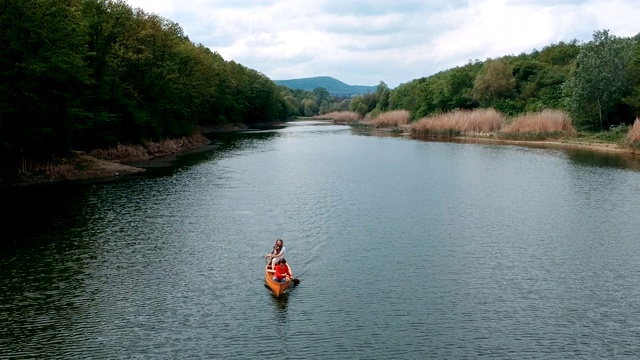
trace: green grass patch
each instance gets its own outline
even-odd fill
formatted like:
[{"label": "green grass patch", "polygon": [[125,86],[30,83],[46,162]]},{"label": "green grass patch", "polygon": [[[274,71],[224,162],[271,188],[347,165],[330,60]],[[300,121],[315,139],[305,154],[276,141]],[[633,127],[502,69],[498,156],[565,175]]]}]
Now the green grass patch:
[{"label": "green grass patch", "polygon": [[460,130],[454,129],[450,129],[428,130],[419,130],[413,129],[411,134],[417,137],[424,137],[429,138],[427,137],[438,138],[447,138],[463,136],[464,132]]},{"label": "green grass patch", "polygon": [[539,141],[555,139],[560,139],[568,137],[567,133],[563,131],[554,131],[550,132],[527,132],[513,133],[501,132],[497,134],[497,138],[505,140],[526,141]]},{"label": "green grass patch", "polygon": [[373,125],[368,123],[360,122],[352,122],[354,123],[350,123],[349,125],[354,128],[373,128]]}]

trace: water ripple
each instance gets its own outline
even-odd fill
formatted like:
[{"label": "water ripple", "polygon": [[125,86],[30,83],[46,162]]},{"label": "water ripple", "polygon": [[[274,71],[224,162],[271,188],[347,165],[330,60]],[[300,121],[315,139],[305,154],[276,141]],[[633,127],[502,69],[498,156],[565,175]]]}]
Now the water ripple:
[{"label": "water ripple", "polygon": [[[18,193],[14,203],[48,204],[56,209],[31,214],[40,226],[29,228],[14,226],[6,230],[12,244],[0,257],[0,357],[19,358],[384,358],[395,359],[418,358],[632,358],[640,352],[640,291],[635,281],[640,275],[640,248],[637,233],[640,192],[628,191],[639,183],[640,174],[624,169],[586,165],[561,151],[498,146],[419,142],[387,137],[354,136],[344,127],[298,128],[244,135],[215,149],[205,159],[166,175],[133,178],[129,181],[64,188],[51,192]],[[288,260],[303,283],[276,299],[263,284],[264,255],[278,237],[285,239]],[[16,214],[26,218],[31,209],[16,205]]]}]

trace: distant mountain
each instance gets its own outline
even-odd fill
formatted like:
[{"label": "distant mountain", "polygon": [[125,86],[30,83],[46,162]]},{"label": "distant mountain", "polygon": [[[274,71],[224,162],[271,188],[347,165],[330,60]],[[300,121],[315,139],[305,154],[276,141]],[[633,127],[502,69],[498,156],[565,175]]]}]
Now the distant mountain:
[{"label": "distant mountain", "polygon": [[300,89],[309,91],[313,91],[315,88],[322,87],[326,89],[332,96],[341,96],[348,97],[356,95],[362,95],[366,93],[372,93],[376,91],[377,86],[348,85],[334,78],[326,76],[322,76],[316,77],[298,79],[284,80],[273,80],[278,85],[283,85],[293,89]]}]

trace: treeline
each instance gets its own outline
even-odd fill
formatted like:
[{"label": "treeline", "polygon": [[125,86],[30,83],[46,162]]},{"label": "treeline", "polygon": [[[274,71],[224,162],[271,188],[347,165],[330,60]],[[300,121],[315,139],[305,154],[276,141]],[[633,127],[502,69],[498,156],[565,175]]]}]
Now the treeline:
[{"label": "treeline", "polygon": [[286,104],[287,114],[295,117],[299,116],[306,117],[338,111],[344,111],[348,110],[351,102],[349,97],[339,96],[332,96],[325,87],[318,87],[311,91],[299,89],[293,89],[280,84],[279,88]]},{"label": "treeline", "polygon": [[629,125],[640,115],[640,34],[632,38],[617,37],[604,30],[595,32],[591,41],[580,44],[575,40],[567,43],[561,42],[530,53],[480,61],[471,61],[467,64],[403,84],[390,91],[382,81],[377,92],[353,98],[350,104],[350,110],[373,118],[381,112],[397,110],[408,110],[413,121],[426,117],[457,110],[469,110],[483,108],[492,108],[511,116],[551,109],[566,111],[571,117],[575,126],[581,131],[596,131],[609,130],[612,126]]},{"label": "treeline", "polygon": [[178,24],[162,17],[132,8],[121,0],[4,0],[0,6],[0,65],[2,77],[0,84],[0,154],[4,158],[48,156],[72,149],[89,149],[192,134],[198,126],[231,123],[268,122],[287,118],[287,104],[277,86],[267,76],[232,61],[227,61],[201,44],[192,43]]}]

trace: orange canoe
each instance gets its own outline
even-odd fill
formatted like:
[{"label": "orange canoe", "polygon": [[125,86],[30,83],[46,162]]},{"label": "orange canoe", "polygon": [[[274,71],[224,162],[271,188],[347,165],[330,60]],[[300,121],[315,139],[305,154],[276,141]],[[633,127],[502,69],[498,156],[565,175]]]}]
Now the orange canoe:
[{"label": "orange canoe", "polygon": [[[267,267],[265,267],[265,282],[271,290],[272,290],[276,297],[278,297],[284,293],[290,286],[292,282],[292,278],[290,278],[286,281],[281,283],[273,281],[274,273],[275,275],[275,270],[270,269],[267,263]],[[289,269],[289,271],[292,275],[291,268],[287,262],[287,266]]]}]

